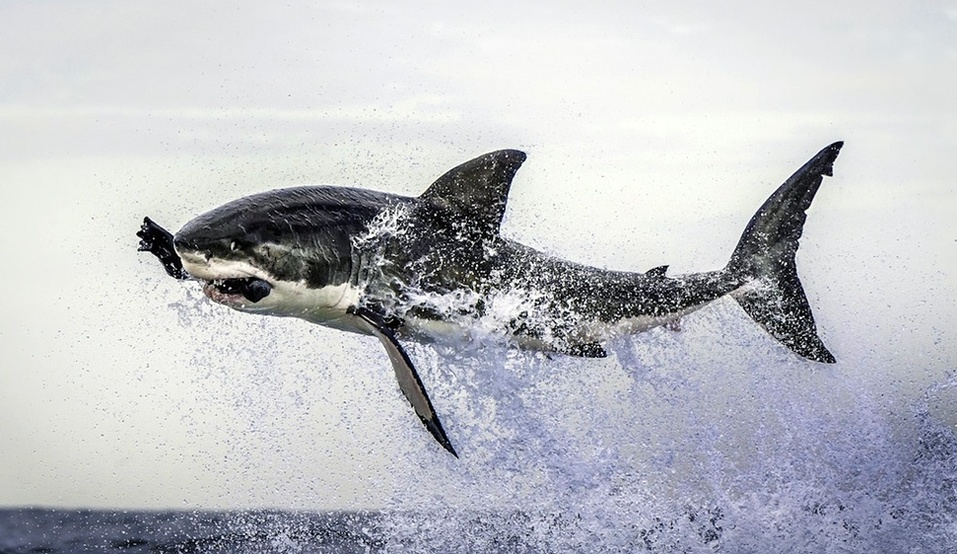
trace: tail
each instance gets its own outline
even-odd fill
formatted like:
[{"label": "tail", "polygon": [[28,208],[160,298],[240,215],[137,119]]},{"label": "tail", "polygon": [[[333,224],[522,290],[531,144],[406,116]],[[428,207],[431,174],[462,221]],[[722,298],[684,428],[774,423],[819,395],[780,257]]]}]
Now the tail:
[{"label": "tail", "polygon": [[806,213],[825,175],[832,176],[832,166],[844,142],[836,142],[822,150],[796,172],[772,194],[751,219],[742,235],[726,269],[733,274],[748,280],[748,285],[732,293],[733,297],[749,315],[776,339],[799,355],[818,362],[833,363],[835,359],[818,336],[812,312],[797,274],[795,258],[806,217]]}]

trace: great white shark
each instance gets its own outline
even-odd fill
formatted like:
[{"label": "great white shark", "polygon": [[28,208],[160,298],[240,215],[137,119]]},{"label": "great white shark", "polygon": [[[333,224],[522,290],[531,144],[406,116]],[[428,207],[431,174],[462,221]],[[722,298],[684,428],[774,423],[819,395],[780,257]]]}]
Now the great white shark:
[{"label": "great white shark", "polygon": [[[728,294],[771,336],[801,357],[828,364],[836,361],[818,335],[812,313],[797,273],[795,259],[807,211],[825,175],[829,176],[843,143],[838,141],[821,150],[774,191],[749,221],[724,269],[672,276],[663,265],[642,273],[604,270],[553,257],[501,236],[500,229],[513,177],[527,156],[518,150],[497,150],[464,163],[443,174],[417,198],[361,189],[331,186],[308,186],[273,190],[235,200],[190,220],[175,236],[146,217],[139,232],[140,250],[154,253],[172,278],[200,280],[209,299],[237,310],[257,314],[295,317],[334,328],[378,337],[388,354],[401,390],[424,425],[440,445],[457,457],[414,365],[400,340],[428,341],[444,333],[464,334],[491,311],[496,298],[512,295],[521,299],[504,318],[497,307],[498,335],[525,349],[585,357],[603,357],[608,340],[670,323]],[[458,298],[451,306],[436,299]]]}]

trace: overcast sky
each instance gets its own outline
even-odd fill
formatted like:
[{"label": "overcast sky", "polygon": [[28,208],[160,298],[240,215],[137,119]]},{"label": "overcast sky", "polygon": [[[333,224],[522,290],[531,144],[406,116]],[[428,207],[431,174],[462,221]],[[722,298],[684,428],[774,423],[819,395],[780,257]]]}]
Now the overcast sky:
[{"label": "overcast sky", "polygon": [[[677,273],[722,267],[747,219],[771,190],[819,149],[838,139],[847,144],[811,211],[798,263],[823,333],[839,359],[878,360],[915,395],[957,366],[957,2],[509,2],[158,3],[126,1],[4,2],[0,5],[0,180],[2,188],[0,307],[0,505],[199,507],[278,505],[321,507],[373,505],[388,497],[391,484],[378,471],[392,451],[406,447],[392,432],[411,423],[376,343],[303,324],[227,313],[162,275],[155,261],[136,253],[134,233],[144,214],[175,230],[195,215],[244,194],[287,185],[328,182],[414,195],[455,164],[496,148],[523,148],[530,156],[515,182],[505,235],[558,255],[605,267],[642,271],[669,262]],[[276,484],[296,479],[304,486],[275,493]],[[249,445],[237,462],[236,437]]]}]

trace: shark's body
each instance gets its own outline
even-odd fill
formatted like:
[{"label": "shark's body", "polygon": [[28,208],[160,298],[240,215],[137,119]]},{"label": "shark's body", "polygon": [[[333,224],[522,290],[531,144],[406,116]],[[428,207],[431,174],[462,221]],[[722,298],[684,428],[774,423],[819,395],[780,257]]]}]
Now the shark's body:
[{"label": "shark's body", "polygon": [[[201,279],[206,294],[213,300],[239,310],[267,315],[291,316],[343,330],[376,335],[387,349],[401,389],[431,433],[443,447],[455,454],[421,382],[398,339],[427,340],[446,333],[468,334],[470,326],[487,316],[495,299],[510,296],[519,300],[512,312],[499,317],[498,334],[524,348],[587,357],[604,357],[603,344],[616,336],[640,332],[675,320],[729,294],[774,337],[801,356],[820,362],[835,361],[816,333],[813,317],[797,275],[794,257],[808,208],[823,178],[828,175],[843,143],[835,143],[820,152],[779,187],[751,219],[725,269],[673,277],[666,275],[667,265],[642,273],[608,271],[554,258],[499,235],[512,178],[526,156],[515,150],[495,151],[456,167],[438,179],[420,197],[407,197],[366,190],[337,187],[302,187],[271,191],[232,201],[187,223],[174,237],[147,218],[140,232],[142,250],[153,251],[173,277]],[[454,304],[437,301],[457,297]]]}]

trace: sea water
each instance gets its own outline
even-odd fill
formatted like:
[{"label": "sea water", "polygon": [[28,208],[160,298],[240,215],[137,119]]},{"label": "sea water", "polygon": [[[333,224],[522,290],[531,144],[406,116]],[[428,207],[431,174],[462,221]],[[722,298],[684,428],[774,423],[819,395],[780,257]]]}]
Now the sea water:
[{"label": "sea water", "polygon": [[232,512],[175,512],[9,509],[0,511],[0,553],[42,552],[83,553],[117,552],[134,553],[195,553],[322,552],[347,554],[380,550],[383,545],[374,530],[378,516],[372,513],[347,512],[335,513]]},{"label": "sea water", "polygon": [[456,459],[431,445],[419,426],[408,424],[409,451],[394,452],[391,499],[379,510],[360,512],[247,511],[223,512],[159,512],[11,509],[0,511],[0,554],[31,552],[730,552],[943,553],[957,551],[957,439],[947,406],[957,387],[957,376],[951,372],[909,399],[880,377],[886,368],[853,360],[828,366],[801,360],[765,336],[732,302],[721,302],[682,321],[680,330],[659,329],[613,342],[607,359],[594,360],[531,353],[500,345],[456,344],[410,345],[410,350],[462,458]]}]

